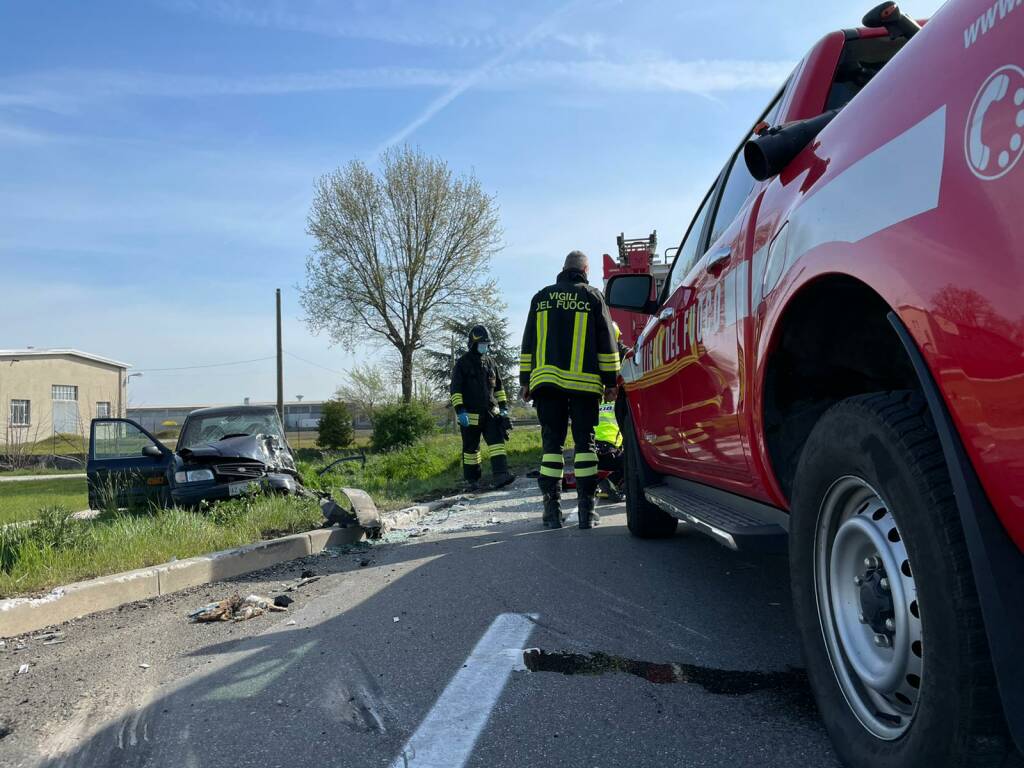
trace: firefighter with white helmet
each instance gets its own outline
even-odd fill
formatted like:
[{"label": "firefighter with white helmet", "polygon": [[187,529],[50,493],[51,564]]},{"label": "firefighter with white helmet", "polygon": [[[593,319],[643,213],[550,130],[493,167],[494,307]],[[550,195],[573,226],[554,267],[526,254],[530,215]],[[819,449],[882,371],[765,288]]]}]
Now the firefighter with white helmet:
[{"label": "firefighter with white helmet", "polygon": [[490,352],[492,339],[487,327],[477,324],[470,331],[468,337],[468,349],[455,364],[450,385],[451,402],[461,429],[463,450],[462,461],[464,478],[470,491],[478,489],[481,478],[481,456],[479,450],[481,436],[488,446],[494,487],[506,486],[515,479],[515,475],[509,472],[505,445],[506,427],[509,423],[507,405],[507,397],[499,370]]}]

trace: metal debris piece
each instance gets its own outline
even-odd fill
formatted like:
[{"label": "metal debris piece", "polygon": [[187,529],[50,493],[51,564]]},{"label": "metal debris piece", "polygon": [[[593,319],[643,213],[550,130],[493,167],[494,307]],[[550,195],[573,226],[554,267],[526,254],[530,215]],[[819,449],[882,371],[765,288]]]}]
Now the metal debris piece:
[{"label": "metal debris piece", "polygon": [[360,526],[367,530],[367,535],[371,538],[377,538],[383,533],[381,516],[375,504],[369,494],[361,489],[349,488],[340,488],[341,492],[346,496],[352,505],[354,513]]},{"label": "metal debris piece", "polygon": [[297,623],[294,619],[287,622],[286,621],[286,626],[293,626],[297,624]]},{"label": "metal debris piece", "polygon": [[26,673],[29,672],[30,666],[27,662],[20,665],[17,674],[21,675]]},{"label": "metal debris piece", "polygon": [[147,663],[140,663],[139,666],[142,669],[149,669],[151,665]]},{"label": "metal debris piece", "polygon": [[288,587],[283,591],[290,592],[303,587],[309,584],[313,583],[317,581],[322,577],[318,576],[313,576],[308,578],[305,578],[298,582],[294,585]]},{"label": "metal debris piece", "polygon": [[398,616],[393,617],[393,623],[397,623],[400,621],[400,617]]},{"label": "metal debris piece", "polygon": [[61,644],[66,641],[62,638],[53,638],[55,639],[48,640],[43,642],[42,645],[47,646]]}]

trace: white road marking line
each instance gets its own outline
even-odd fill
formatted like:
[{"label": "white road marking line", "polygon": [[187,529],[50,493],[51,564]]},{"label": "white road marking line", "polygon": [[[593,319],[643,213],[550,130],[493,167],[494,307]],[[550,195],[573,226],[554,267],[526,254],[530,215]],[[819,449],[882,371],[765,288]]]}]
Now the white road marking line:
[{"label": "white road marking line", "polygon": [[523,668],[522,651],[533,629],[536,615],[500,614],[476,645],[463,666],[451,680],[434,705],[392,764],[392,768],[461,768],[467,761],[512,671]]}]

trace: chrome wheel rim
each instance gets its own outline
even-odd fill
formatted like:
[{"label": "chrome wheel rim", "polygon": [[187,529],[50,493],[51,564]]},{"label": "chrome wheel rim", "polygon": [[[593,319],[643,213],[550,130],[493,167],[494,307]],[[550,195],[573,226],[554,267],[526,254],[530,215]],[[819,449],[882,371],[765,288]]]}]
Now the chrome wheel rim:
[{"label": "chrome wheel rim", "polygon": [[839,479],[828,489],[820,506],[815,540],[815,591],[822,634],[840,689],[857,718],[867,730],[880,739],[891,740],[903,735],[912,722],[919,703],[923,668],[923,642],[916,584],[904,541],[890,507],[865,480],[850,475]]}]

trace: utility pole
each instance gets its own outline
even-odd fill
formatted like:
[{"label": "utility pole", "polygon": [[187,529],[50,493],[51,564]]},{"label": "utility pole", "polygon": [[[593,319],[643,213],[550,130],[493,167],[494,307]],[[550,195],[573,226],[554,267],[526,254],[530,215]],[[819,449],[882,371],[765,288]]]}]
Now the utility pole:
[{"label": "utility pole", "polygon": [[285,421],[283,406],[283,358],[282,335],[281,312],[281,293],[280,289],[276,289],[276,335],[277,391],[277,410],[283,426]]}]

